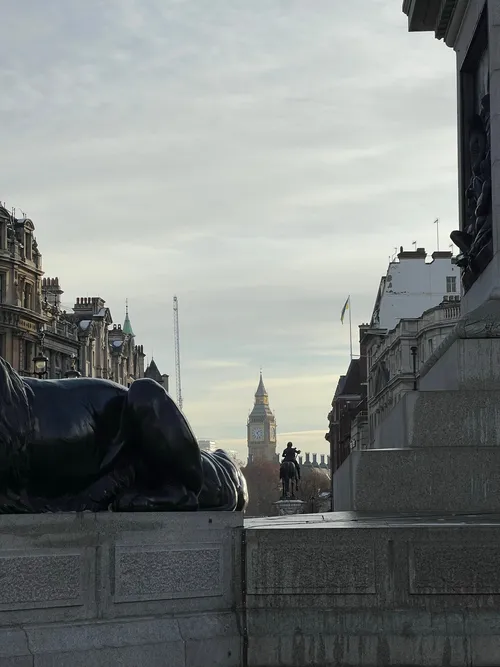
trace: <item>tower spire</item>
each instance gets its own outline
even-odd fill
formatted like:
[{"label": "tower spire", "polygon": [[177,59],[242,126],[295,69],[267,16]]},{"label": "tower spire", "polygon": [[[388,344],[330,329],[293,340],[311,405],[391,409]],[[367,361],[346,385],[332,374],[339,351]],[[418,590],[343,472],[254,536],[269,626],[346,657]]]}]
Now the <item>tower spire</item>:
[{"label": "tower spire", "polygon": [[128,297],[126,300],[125,307],[126,305],[125,312],[125,318],[122,330],[126,334],[131,335],[133,338],[134,334],[129,316],[128,305]]},{"label": "tower spire", "polygon": [[268,396],[267,391],[264,385],[262,371],[260,371],[259,383],[255,394],[256,404],[261,403],[268,404]]}]

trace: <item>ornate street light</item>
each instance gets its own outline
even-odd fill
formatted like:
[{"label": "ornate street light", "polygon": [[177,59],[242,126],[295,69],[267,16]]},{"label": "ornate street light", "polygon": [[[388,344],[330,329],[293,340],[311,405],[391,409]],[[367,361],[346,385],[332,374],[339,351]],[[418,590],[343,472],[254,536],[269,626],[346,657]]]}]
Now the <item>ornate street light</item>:
[{"label": "ornate street light", "polygon": [[33,358],[34,368],[34,373],[39,379],[43,379],[47,372],[48,362],[49,364],[49,360],[42,352],[38,355]]},{"label": "ornate street light", "polygon": [[71,363],[71,368],[67,371],[65,373],[65,378],[70,379],[76,379],[81,377],[81,373],[78,371],[77,366],[78,359],[76,355],[74,353],[71,357],[72,362]]}]

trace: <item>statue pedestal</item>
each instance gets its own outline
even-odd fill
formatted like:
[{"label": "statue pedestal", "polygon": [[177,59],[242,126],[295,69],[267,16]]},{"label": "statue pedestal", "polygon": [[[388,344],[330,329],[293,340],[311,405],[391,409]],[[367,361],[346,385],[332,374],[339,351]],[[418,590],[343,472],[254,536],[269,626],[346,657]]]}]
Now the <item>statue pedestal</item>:
[{"label": "statue pedestal", "polygon": [[114,666],[154,667],[167,664],[171,667],[201,667],[208,664],[232,667],[240,664],[241,642],[237,614],[240,598],[242,513],[221,512],[165,513],[106,513],[7,515],[0,516],[0,665],[7,667],[43,665],[96,667],[100,665]]},{"label": "statue pedestal", "polygon": [[291,515],[304,514],[304,507],[306,504],[304,501],[292,499],[285,499],[274,503],[278,507],[278,512],[280,516]]}]

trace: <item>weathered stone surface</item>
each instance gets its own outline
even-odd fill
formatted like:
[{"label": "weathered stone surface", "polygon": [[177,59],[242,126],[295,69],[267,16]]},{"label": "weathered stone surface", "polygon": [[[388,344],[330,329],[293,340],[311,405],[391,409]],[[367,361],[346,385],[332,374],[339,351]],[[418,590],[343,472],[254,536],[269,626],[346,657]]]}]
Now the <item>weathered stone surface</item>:
[{"label": "weathered stone surface", "polygon": [[182,598],[216,597],[222,595],[222,552],[219,544],[208,548],[168,549],[161,547],[116,547],[115,552],[115,602],[135,602],[143,600],[162,600]]},{"label": "weathered stone surface", "polygon": [[[333,553],[331,547],[331,534],[317,534],[314,541],[309,540],[311,536],[310,530],[304,534],[297,528],[293,535],[293,550],[288,546],[290,538],[289,531],[283,531],[270,541],[265,540],[256,542],[249,537],[247,541],[248,589],[249,594],[299,594],[305,590],[309,593],[335,594],[339,593],[368,594],[375,592],[375,557],[373,546],[355,539],[355,534],[337,536],[342,542]],[[284,557],[282,553],[288,549],[294,554],[293,558]]]},{"label": "weathered stone surface", "polygon": [[[38,515],[34,517],[19,515],[1,517],[0,530],[0,666],[21,667],[37,665],[49,667],[107,666],[154,667],[167,664],[171,667],[200,667],[212,664],[222,667],[237,667],[241,656],[241,639],[236,610],[240,605],[241,545],[242,515],[234,513],[211,513],[115,514],[105,515]],[[207,655],[215,656],[211,664]]]},{"label": "weathered stone surface", "polygon": [[143,665],[149,667],[187,667],[184,648],[181,644],[174,646],[170,643],[141,646],[117,647],[86,651],[81,653],[68,652],[70,653],[59,652],[36,657],[35,667],[139,667]]},{"label": "weathered stone surface", "polygon": [[455,339],[451,345],[441,355],[437,354],[441,348],[436,350],[435,361],[431,358],[420,371],[419,386],[419,391],[447,391],[452,390],[479,391],[498,391],[500,384],[500,338],[484,338],[480,339]]},{"label": "weathered stone surface", "polygon": [[82,587],[84,563],[83,553],[66,553],[53,550],[30,556],[22,552],[14,551],[7,553],[0,552],[0,608],[35,608],[40,605],[47,606],[70,606],[83,604],[83,596]]},{"label": "weathered stone surface", "polygon": [[397,514],[403,512],[440,512],[475,513],[500,511],[500,447],[446,446],[399,449],[353,451],[335,475],[334,492],[334,508],[340,511],[384,512]]},{"label": "weathered stone surface", "polygon": [[[500,517],[472,517],[364,515],[338,512],[317,517],[284,517],[279,520],[249,520],[246,524],[248,551],[270,550],[281,554],[281,565],[270,572],[252,566],[252,560],[248,559],[247,627],[249,636],[248,667],[308,667],[313,664],[328,667],[351,665],[356,667],[448,665],[452,667],[495,665],[500,663],[500,622],[497,610],[500,606],[500,576],[495,572],[496,554],[500,549]],[[313,578],[303,577],[304,563],[294,587],[284,588],[279,580],[296,567],[297,555],[319,543],[330,563],[337,563],[335,575],[345,580],[351,576],[351,565],[346,555],[346,545],[361,553],[355,565],[363,570],[373,565],[374,593],[363,596],[347,589],[343,591],[320,590]],[[293,534],[294,548],[285,548]],[[324,578],[324,570],[318,570],[318,579]]]},{"label": "weathered stone surface", "polygon": [[496,564],[497,548],[488,544],[458,545],[453,545],[448,542],[436,543],[437,542],[409,543],[410,575],[410,593],[421,595],[456,594],[489,594],[500,595],[500,572]]}]

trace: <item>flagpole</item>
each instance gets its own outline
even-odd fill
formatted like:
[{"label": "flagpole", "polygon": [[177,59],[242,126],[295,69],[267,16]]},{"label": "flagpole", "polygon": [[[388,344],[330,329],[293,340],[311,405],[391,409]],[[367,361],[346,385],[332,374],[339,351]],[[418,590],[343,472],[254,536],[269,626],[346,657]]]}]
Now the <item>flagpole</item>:
[{"label": "flagpole", "polygon": [[353,353],[352,336],[352,326],[351,311],[351,307],[350,294],[349,297],[349,309],[348,307],[349,313],[349,324],[350,344],[350,358],[352,361],[353,357]]}]

